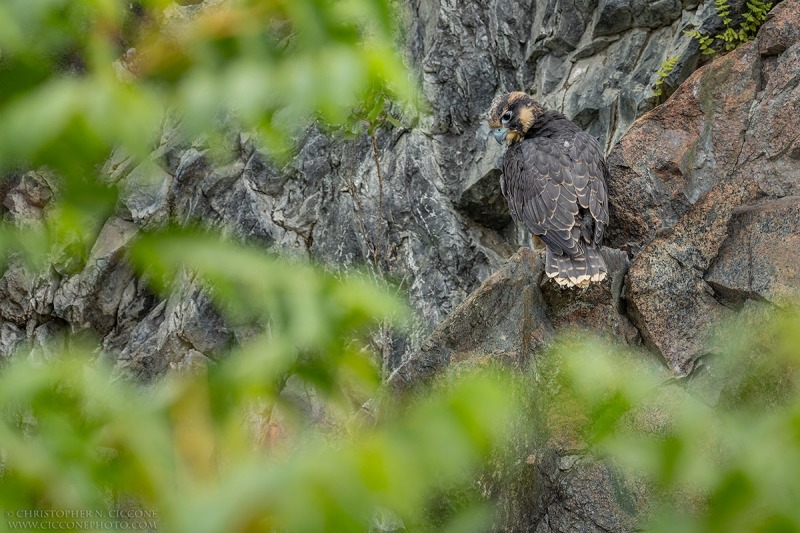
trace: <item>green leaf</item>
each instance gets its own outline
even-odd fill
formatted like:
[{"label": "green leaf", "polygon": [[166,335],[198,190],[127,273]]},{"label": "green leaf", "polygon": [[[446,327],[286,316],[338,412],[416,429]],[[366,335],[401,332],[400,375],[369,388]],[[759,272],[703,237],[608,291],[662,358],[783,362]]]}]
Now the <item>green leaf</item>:
[{"label": "green leaf", "polygon": [[405,126],[402,122],[390,114],[386,116],[387,121],[388,121],[396,128],[404,128]]}]

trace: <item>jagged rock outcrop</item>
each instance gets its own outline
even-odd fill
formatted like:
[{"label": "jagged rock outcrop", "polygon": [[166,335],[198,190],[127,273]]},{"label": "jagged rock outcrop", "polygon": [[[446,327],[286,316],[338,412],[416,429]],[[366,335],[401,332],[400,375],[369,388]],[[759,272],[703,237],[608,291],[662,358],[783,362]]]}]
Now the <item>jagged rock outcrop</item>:
[{"label": "jagged rock outcrop", "polygon": [[[382,219],[378,221],[378,183],[370,139],[365,136],[353,142],[333,138],[312,127],[298,142],[298,155],[286,165],[278,168],[242,134],[231,145],[228,161],[211,160],[207,146],[180,144],[168,128],[150,160],[134,168],[122,153],[107,164],[108,179],[120,188],[118,214],[99,235],[117,240],[98,246],[81,270],[57,269],[49,274],[49,291],[20,291],[13,279],[0,280],[0,295],[12,305],[33,306],[44,312],[4,321],[4,330],[23,329],[29,342],[38,325],[50,322],[74,330],[85,329],[100,336],[114,353],[136,354],[134,331],[163,331],[178,322],[164,321],[156,308],[162,304],[123,267],[125,241],[132,236],[111,227],[126,223],[130,231],[157,228],[166,223],[191,221],[226,227],[231,233],[287,254],[312,257],[341,268],[371,262],[379,255],[381,271],[400,281],[420,318],[418,331],[409,338],[395,340],[391,364],[396,367],[439,322],[512,255],[519,242],[497,187],[498,147],[488,141],[483,114],[496,93],[525,87],[550,106],[563,111],[612,146],[634,118],[653,105],[651,84],[663,59],[678,52],[681,58],[668,81],[673,85],[688,75],[698,60],[696,45],[680,31],[693,27],[711,28],[719,24],[711,6],[693,1],[534,0],[451,3],[434,0],[415,0],[408,5],[406,44],[409,65],[417,72],[430,113],[412,127],[378,130],[377,144],[384,181]],[[28,196],[22,183],[0,191],[7,217],[21,209],[35,217],[48,198]],[[162,343],[161,362],[147,368],[163,369],[189,352],[191,343]],[[179,25],[182,11],[201,9],[194,6],[175,6],[171,13]],[[215,346],[228,343],[230,332],[220,331]]]},{"label": "jagged rock outcrop", "polygon": [[442,321],[414,355],[394,372],[389,381],[392,386],[401,390],[430,379],[449,365],[465,361],[500,360],[517,367],[524,366],[532,356],[546,347],[557,332],[572,328],[617,338],[623,342],[636,345],[640,342],[637,332],[623,314],[621,298],[622,283],[628,268],[628,258],[623,252],[606,248],[602,251],[608,266],[608,275],[602,283],[594,284],[584,290],[562,289],[544,276],[544,252],[522,248],[459,306]]},{"label": "jagged rock outcrop", "polygon": [[[797,136],[800,87],[795,71],[800,51],[799,42],[774,44],[776,26],[800,22],[798,2],[784,2],[775,8],[772,19],[764,25],[765,36],[742,46],[692,75],[670,101],[643,117],[634,125],[610,157],[612,175],[609,190],[612,217],[611,244],[632,249],[644,246],[634,257],[627,282],[627,298],[633,318],[647,343],[661,354],[676,375],[688,375],[698,357],[706,353],[705,337],[730,311],[724,299],[750,297],[773,301],[797,293],[790,285],[796,274],[791,265],[798,256],[790,241],[774,234],[783,231],[787,236],[799,231],[792,209],[800,184]],[[778,227],[757,233],[743,228],[767,224],[776,209],[786,216]],[[732,250],[747,251],[747,262],[737,258]]]},{"label": "jagged rock outcrop", "polygon": [[[534,359],[553,333],[577,326],[617,336],[632,345],[641,340],[663,363],[663,405],[676,400],[697,402],[696,410],[710,410],[718,402],[726,380],[713,363],[697,365],[701,357],[716,358],[708,339],[711,331],[740,309],[758,318],[764,302],[780,305],[800,298],[800,259],[798,241],[800,234],[800,168],[798,136],[800,129],[800,82],[796,67],[800,52],[800,1],[788,0],[778,5],[756,39],[696,71],[667,102],[638,119],[610,155],[609,195],[612,215],[608,240],[622,261],[610,269],[612,279],[592,288],[600,298],[541,284],[541,256],[521,250],[453,312],[389,380],[400,389],[431,378],[442,366],[480,364],[485,357],[514,363]],[[582,453],[580,443],[555,441],[528,450],[517,481],[496,494],[504,514],[501,529],[512,531],[629,531],[640,527],[646,494],[611,466]],[[654,412],[631,414],[644,431],[659,431],[646,422],[664,418],[656,406]],[[644,356],[637,364],[658,365],[657,359]],[[690,376],[679,384],[669,378]]]}]

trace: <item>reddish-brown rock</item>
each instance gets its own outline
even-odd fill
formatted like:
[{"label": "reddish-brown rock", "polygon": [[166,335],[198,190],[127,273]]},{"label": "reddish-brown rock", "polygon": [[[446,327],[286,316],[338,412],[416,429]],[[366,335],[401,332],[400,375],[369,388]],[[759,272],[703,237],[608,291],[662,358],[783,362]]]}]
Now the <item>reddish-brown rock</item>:
[{"label": "reddish-brown rock", "polygon": [[[786,213],[777,225],[776,209],[791,210],[796,203],[782,198],[800,194],[800,77],[796,76],[800,57],[800,32],[786,29],[800,27],[800,1],[790,0],[781,4],[756,41],[744,45],[697,71],[661,106],[638,120],[610,156],[612,175],[609,186],[612,215],[611,242],[634,253],[625,291],[630,314],[648,345],[660,352],[675,375],[689,375],[698,356],[714,349],[706,344],[708,332],[733,310],[728,306],[730,298],[772,299],[776,293],[787,294],[787,286],[796,278],[797,264],[789,235],[800,235],[800,221]],[[754,254],[756,263],[744,265],[743,254]],[[750,280],[756,269],[758,281]]]},{"label": "reddish-brown rock", "polygon": [[800,199],[796,196],[767,201],[737,210],[730,226],[731,230],[706,278],[709,283],[728,305],[736,307],[748,298],[763,299],[778,303],[791,299],[796,300],[800,299],[800,234]]},{"label": "reddish-brown rock", "polygon": [[768,15],[768,19],[759,30],[758,39],[758,46],[761,56],[778,55],[800,40],[800,3],[788,1],[777,4]]}]

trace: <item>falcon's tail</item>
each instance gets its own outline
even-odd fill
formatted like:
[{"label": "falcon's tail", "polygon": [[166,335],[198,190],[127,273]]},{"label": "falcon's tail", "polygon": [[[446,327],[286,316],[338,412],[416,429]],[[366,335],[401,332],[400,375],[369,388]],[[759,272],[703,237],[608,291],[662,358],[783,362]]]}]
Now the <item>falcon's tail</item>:
[{"label": "falcon's tail", "polygon": [[545,272],[547,276],[555,281],[560,285],[566,287],[586,287],[592,282],[602,281],[606,276],[607,270],[605,262],[598,250],[592,247],[587,247],[584,254],[575,256],[561,255],[554,255],[548,247],[546,254]]}]

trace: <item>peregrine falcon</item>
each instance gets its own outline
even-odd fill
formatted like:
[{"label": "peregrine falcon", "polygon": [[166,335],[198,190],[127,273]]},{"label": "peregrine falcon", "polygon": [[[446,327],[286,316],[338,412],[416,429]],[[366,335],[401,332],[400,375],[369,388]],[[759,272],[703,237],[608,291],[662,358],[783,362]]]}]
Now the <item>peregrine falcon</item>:
[{"label": "peregrine falcon", "polygon": [[508,144],[502,163],[501,189],[514,219],[543,241],[546,246],[545,272],[548,277],[565,287],[588,286],[590,282],[604,280],[607,270],[605,262],[599,252],[604,230],[609,221],[606,181],[608,170],[599,142],[560,113],[546,109],[522,91],[499,95],[491,105],[488,122],[497,142]]}]

